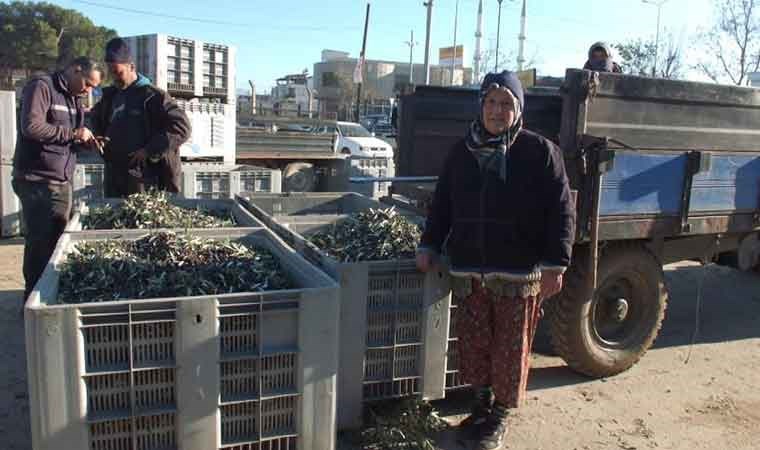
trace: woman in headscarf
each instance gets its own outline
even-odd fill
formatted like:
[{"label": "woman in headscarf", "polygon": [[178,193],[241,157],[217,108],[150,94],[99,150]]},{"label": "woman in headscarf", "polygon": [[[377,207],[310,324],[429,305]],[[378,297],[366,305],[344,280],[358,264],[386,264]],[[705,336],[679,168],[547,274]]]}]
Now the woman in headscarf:
[{"label": "woman in headscarf", "polygon": [[622,68],[613,60],[611,47],[607,43],[599,41],[593,44],[589,49],[587,62],[584,65],[583,69],[587,70],[591,70],[599,72],[605,72],[622,73]]},{"label": "woman in headscarf", "polygon": [[434,265],[438,254],[446,252],[450,260],[454,295],[460,303],[457,314],[457,331],[459,339],[460,369],[466,382],[472,385],[476,394],[471,416],[460,425],[463,439],[478,441],[477,450],[501,449],[507,432],[507,420],[510,410],[519,406],[525,397],[531,345],[539,317],[541,301],[561,291],[563,273],[569,265],[574,231],[574,212],[561,151],[547,139],[522,128],[525,103],[521,83],[514,73],[506,72],[487,74],[480,89],[481,116],[471,126],[465,138],[457,143],[448,156],[438,182],[417,257],[418,269],[428,272]]}]

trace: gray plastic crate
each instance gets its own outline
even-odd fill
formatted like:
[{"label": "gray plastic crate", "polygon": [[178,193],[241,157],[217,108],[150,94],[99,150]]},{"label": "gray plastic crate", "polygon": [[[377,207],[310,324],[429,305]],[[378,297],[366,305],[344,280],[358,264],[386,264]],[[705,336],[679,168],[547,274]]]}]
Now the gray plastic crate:
[{"label": "gray plastic crate", "polygon": [[200,199],[225,199],[232,198],[236,195],[249,195],[255,193],[278,193],[281,189],[281,170],[242,165],[231,165],[204,163],[184,163],[182,167],[182,194],[185,198]]},{"label": "gray plastic crate", "polygon": [[[308,193],[292,192],[290,193],[256,194],[255,196],[243,195],[238,197],[255,215],[263,217],[270,216],[277,218],[281,217],[288,217],[292,219],[303,217],[312,222],[316,216],[323,218],[330,216],[342,216],[374,208],[386,208],[390,206],[360,194],[349,192],[336,192]],[[412,211],[400,207],[396,209],[403,215],[412,216],[416,214]]]},{"label": "gray plastic crate", "polygon": [[270,249],[298,287],[294,289],[266,292],[76,304],[57,303],[59,265],[76,242],[109,238],[131,240],[145,234],[140,231],[125,231],[116,237],[112,234],[63,234],[47,268],[25,305],[25,324],[32,433],[33,450],[150,450],[273,449],[323,450],[335,447],[335,396],[338,359],[338,328],[339,306],[336,283],[289,248],[270,231],[262,228],[224,231],[194,230],[193,235],[214,238],[230,238]]},{"label": "gray plastic crate", "polygon": [[[282,237],[284,241],[340,283],[341,307],[340,330],[341,340],[338,402],[338,425],[341,429],[358,427],[361,423],[362,402],[411,395],[417,395],[430,400],[443,398],[445,394],[446,360],[450,298],[449,277],[445,270],[424,274],[417,271],[414,259],[349,263],[341,263],[318,249],[304,238],[317,230],[327,229],[347,214],[386,205],[357,194],[334,193],[308,194],[301,193],[257,196],[239,199],[259,220]],[[415,220],[421,220],[408,211],[399,210]]]},{"label": "gray plastic crate", "polygon": [[[264,225],[237,202],[231,199],[209,200],[198,200],[178,198],[172,198],[171,203],[178,206],[190,209],[194,209],[199,208],[208,211],[214,211],[228,213],[234,217],[237,223],[236,228],[251,227],[261,227]],[[72,218],[67,225],[66,231],[71,232],[88,232],[96,231],[100,232],[105,230],[82,230],[82,218],[88,214],[91,208],[100,207],[107,205],[115,207],[124,202],[124,199],[102,199],[104,200],[78,204]]]}]

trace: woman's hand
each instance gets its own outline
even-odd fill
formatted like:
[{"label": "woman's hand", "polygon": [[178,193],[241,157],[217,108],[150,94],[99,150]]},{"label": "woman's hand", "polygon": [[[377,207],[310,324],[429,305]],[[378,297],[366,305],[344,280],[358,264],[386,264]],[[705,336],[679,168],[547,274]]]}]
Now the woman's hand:
[{"label": "woman's hand", "polygon": [[421,251],[416,254],[416,265],[418,270],[424,273],[431,271],[435,266],[434,259],[432,253],[425,251]]},{"label": "woman's hand", "polygon": [[547,299],[557,294],[561,291],[563,284],[563,273],[558,271],[542,271],[541,278],[541,296],[543,299]]}]

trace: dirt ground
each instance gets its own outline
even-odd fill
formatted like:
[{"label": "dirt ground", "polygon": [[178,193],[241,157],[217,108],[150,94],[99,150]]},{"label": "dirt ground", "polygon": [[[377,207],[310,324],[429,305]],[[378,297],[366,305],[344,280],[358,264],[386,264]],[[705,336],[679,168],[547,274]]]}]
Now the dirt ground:
[{"label": "dirt ground", "polygon": [[[508,443],[508,449],[533,450],[632,450],[655,449],[712,450],[747,450],[760,448],[760,317],[760,277],[712,265],[704,268],[693,263],[681,263],[666,267],[670,301],[665,323],[654,348],[630,371],[609,379],[591,380],[571,372],[558,357],[546,356],[548,348],[545,337],[538,338],[529,388],[529,402],[514,418]],[[23,324],[20,313],[22,248],[18,240],[0,240],[0,450],[30,449],[29,412],[27,404]],[[695,298],[698,281],[705,274],[700,329],[695,346],[690,346],[695,324]],[[465,401],[460,398],[440,402],[435,405],[454,422],[466,408]],[[460,449],[449,432],[440,437],[440,450]]]}]

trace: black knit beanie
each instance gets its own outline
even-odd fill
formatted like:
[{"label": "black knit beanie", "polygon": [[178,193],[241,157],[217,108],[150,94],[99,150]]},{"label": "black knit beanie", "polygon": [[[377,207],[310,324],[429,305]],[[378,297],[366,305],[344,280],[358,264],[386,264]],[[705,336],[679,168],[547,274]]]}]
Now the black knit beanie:
[{"label": "black knit beanie", "polygon": [[113,38],[106,44],[105,59],[105,63],[133,63],[131,51],[126,41],[121,38]]}]

